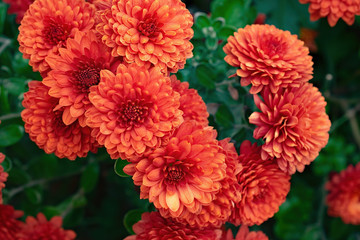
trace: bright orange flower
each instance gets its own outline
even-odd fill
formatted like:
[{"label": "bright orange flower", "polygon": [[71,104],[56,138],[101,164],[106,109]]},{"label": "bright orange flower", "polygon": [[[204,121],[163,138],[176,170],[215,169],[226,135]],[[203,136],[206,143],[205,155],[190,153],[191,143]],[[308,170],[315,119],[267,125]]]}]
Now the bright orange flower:
[{"label": "bright orange flower", "polygon": [[328,213],[330,216],[339,217],[341,218],[343,222],[347,224],[360,225],[360,177],[360,162],[355,165],[357,166],[349,165],[346,169],[342,171],[338,174],[334,174],[331,178],[326,184],[326,188],[329,192],[326,199],[326,203],[328,206]]},{"label": "bright orange flower", "polygon": [[[139,159],[138,163],[129,164],[123,169],[127,174],[132,175],[135,185],[141,186],[140,191],[140,197],[146,199],[153,203],[164,217],[173,217],[180,221],[184,221],[192,225],[205,226],[216,221],[216,219],[209,219],[212,215],[209,213],[202,219],[200,215],[203,206],[209,206],[216,198],[216,194],[220,191],[223,182],[226,177],[226,157],[216,138],[216,131],[209,127],[204,127],[194,121],[185,121],[174,133],[165,147],[157,148],[146,157]],[[215,207],[213,215],[218,216],[220,210],[220,206]]]},{"label": "bright orange flower", "polygon": [[100,79],[100,71],[104,69],[109,69],[115,72],[117,66],[120,62],[112,57],[108,48],[97,39],[95,32],[91,30],[87,32],[76,31],[74,38],[66,40],[66,48],[60,48],[58,54],[50,54],[46,59],[46,61],[52,69],[43,81],[44,85],[50,87],[49,95],[59,99],[59,104],[57,108],[63,107],[64,111],[62,120],[68,126],[78,119],[82,127],[86,126],[85,119],[85,111],[90,108],[91,104],[88,97],[90,87],[99,83]]},{"label": "bright orange flower", "polygon": [[165,219],[157,212],[146,212],[142,214],[142,218],[140,221],[133,225],[133,230],[136,234],[123,239],[126,240],[147,240],[151,239],[172,240],[174,239],[179,240],[221,240],[221,230],[213,228],[204,228],[192,227],[188,225],[182,224],[170,218]]},{"label": "bright orange flower", "polygon": [[[239,191],[240,187],[237,181],[236,175],[241,171],[242,167],[238,160],[238,155],[233,144],[229,142],[229,138],[219,141],[218,143],[220,147],[220,151],[226,155],[225,161],[226,165],[226,175],[224,179],[220,181],[221,187],[219,191],[215,196],[213,201],[208,204],[204,204],[199,214],[188,213],[187,212],[188,216],[181,216],[174,219],[185,224],[196,225],[200,227],[205,227],[210,226],[215,227],[219,227],[225,223],[231,215],[233,206],[241,200],[241,196]],[[164,212],[164,217],[172,217],[170,212]]]},{"label": "bright orange flower", "polygon": [[192,57],[192,52],[193,46],[189,41],[193,36],[193,32],[192,28],[193,22],[193,17],[180,0],[151,0],[141,1],[113,0],[112,7],[103,11],[101,15],[102,23],[98,24],[96,28],[103,36],[102,39],[105,44],[113,49],[112,56],[122,56],[126,62],[130,63],[134,62],[140,66],[146,65],[147,66],[154,65],[160,67],[163,72],[176,72],[184,67],[187,58]]},{"label": "bright orange flower", "polygon": [[8,14],[16,14],[16,22],[19,23],[20,23],[25,13],[28,9],[30,5],[31,4],[35,1],[33,0],[4,0],[2,1],[10,5],[9,9],[8,10]]},{"label": "bright orange flower", "polygon": [[236,205],[230,218],[230,222],[236,225],[243,224],[251,226],[255,224],[259,225],[274,215],[279,210],[279,206],[286,200],[286,197],[290,189],[290,176],[282,171],[280,170],[275,161],[263,161],[260,156],[261,148],[255,144],[251,145],[251,142],[246,140],[241,144],[239,160],[243,167],[242,171],[237,176],[240,187],[240,193],[242,197],[241,201]]},{"label": "bright orange flower", "polygon": [[87,123],[92,129],[92,136],[96,137],[99,143],[105,146],[112,159],[122,158],[133,161],[151,149],[158,147],[165,143],[172,133],[183,121],[182,112],[179,108],[180,104],[180,95],[171,88],[170,79],[164,76],[157,67],[147,70],[134,64],[127,66],[121,65],[118,67],[116,75],[106,69],[100,72],[101,79],[99,84],[90,88],[89,98],[93,106],[86,111]]},{"label": "bright orange flower", "polygon": [[304,47],[304,43],[288,31],[283,31],[271,25],[260,25],[254,24],[239,29],[234,35],[228,38],[228,42],[224,47],[224,51],[227,55],[224,60],[232,66],[239,67],[236,74],[241,77],[241,86],[252,85],[250,93],[255,94],[259,92],[265,87],[269,87],[272,93],[276,93],[280,88],[295,87],[299,87],[301,83],[309,81],[312,77],[313,69],[312,67],[313,63],[307,47]]},{"label": "bright orange flower", "polygon": [[[5,182],[7,181],[8,173],[4,172],[4,170],[3,166],[0,165],[0,205],[1,204],[3,203],[2,194],[2,189],[5,188]],[[5,155],[2,153],[0,153],[0,164],[5,160]]]},{"label": "bright orange flower", "polygon": [[184,114],[183,115],[184,120],[194,120],[203,125],[203,126],[207,126],[209,122],[208,121],[209,113],[207,112],[207,108],[205,103],[201,97],[195,89],[189,89],[189,82],[181,82],[173,75],[169,78],[171,78],[171,84],[174,90],[180,94],[180,110],[182,110]]},{"label": "bright orange flower", "polygon": [[16,234],[21,228],[23,223],[17,219],[23,216],[23,212],[14,209],[13,206],[0,204],[0,239],[5,240],[19,240],[16,238]]},{"label": "bright orange flower", "polygon": [[256,139],[263,138],[265,143],[262,147],[262,151],[261,155],[263,160],[270,158],[276,158],[279,166],[283,171],[293,174],[297,171],[302,172],[307,164],[308,166],[318,155],[321,149],[327,144],[329,136],[328,132],[330,128],[331,123],[328,116],[325,111],[326,102],[324,98],[316,87],[309,83],[305,83],[299,88],[293,88],[283,89],[276,94],[272,94],[268,91],[262,92],[263,102],[256,94],[254,97],[256,105],[262,112],[253,112],[249,118],[250,123],[258,125],[253,135]]},{"label": "bright orange flower", "polygon": [[25,14],[20,26],[19,31],[18,39],[20,46],[19,50],[23,53],[23,57],[30,60],[29,64],[32,66],[34,71],[39,71],[44,77],[50,68],[45,59],[50,53],[58,54],[58,49],[66,45],[66,39],[74,37],[76,30],[85,31],[89,30],[94,26],[95,7],[89,3],[82,0],[36,0]]},{"label": "bright orange flower", "polygon": [[244,225],[242,225],[238,231],[237,235],[236,235],[235,239],[233,238],[233,234],[231,230],[230,229],[226,232],[223,233],[223,235],[222,239],[224,240],[266,240],[270,239],[262,232],[260,231],[254,232],[256,231],[249,231],[249,230],[248,226]]},{"label": "bright orange flower", "polygon": [[63,108],[56,110],[53,109],[58,105],[58,99],[52,97],[48,94],[49,88],[38,81],[31,81],[29,84],[29,91],[24,94],[24,99],[22,103],[25,109],[21,113],[22,118],[25,123],[25,131],[29,133],[30,139],[36,143],[39,148],[43,149],[47,154],[53,153],[60,158],[66,158],[73,160],[77,157],[85,157],[89,151],[96,152],[98,145],[93,137],[91,137],[91,129],[88,127],[81,127],[77,121],[67,126],[62,122]]},{"label": "bright orange flower", "polygon": [[315,21],[323,17],[327,17],[328,22],[331,27],[334,27],[339,19],[342,18],[348,25],[352,25],[355,20],[355,15],[360,15],[360,0],[298,0],[303,4],[310,3],[309,7],[310,19],[311,21]]},{"label": "bright orange flower", "polygon": [[75,239],[76,235],[74,231],[70,230],[64,230],[62,227],[62,218],[58,216],[53,217],[49,222],[42,213],[38,213],[37,218],[31,217],[33,216],[28,216],[25,223],[20,231],[17,235],[17,240],[38,240],[42,239],[61,240],[71,240]]}]

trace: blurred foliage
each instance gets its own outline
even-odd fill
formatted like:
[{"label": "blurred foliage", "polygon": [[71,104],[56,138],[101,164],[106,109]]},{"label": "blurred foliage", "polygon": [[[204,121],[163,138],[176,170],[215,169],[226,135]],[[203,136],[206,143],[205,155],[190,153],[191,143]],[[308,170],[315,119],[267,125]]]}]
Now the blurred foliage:
[{"label": "blurred foliage", "polygon": [[[286,201],[274,217],[260,226],[252,228],[262,230],[272,239],[304,239],[356,240],[360,239],[360,226],[345,225],[339,218],[330,218],[326,213],[324,185],[330,174],[345,169],[348,164],[357,164],[360,160],[360,135],[359,131],[360,111],[360,20],[359,16],[353,26],[348,26],[341,20],[332,29],[324,18],[314,23],[309,21],[308,6],[301,4],[296,0],[214,0],[209,5],[203,1],[187,1],[189,9],[194,10],[194,57],[188,60],[185,68],[177,73],[179,80],[190,82],[190,87],[197,89],[208,106],[210,124],[218,130],[219,140],[230,136],[238,149],[242,141],[246,139],[253,141],[252,134],[254,127],[248,123],[248,117],[256,108],[247,87],[241,87],[238,77],[229,78],[236,70],[225,62],[223,48],[228,37],[240,27],[253,23],[259,13],[266,14],[266,23],[273,24],[279,28],[299,34],[301,28],[310,28],[317,32],[316,43],[319,51],[311,53],[314,61],[314,78],[311,82],[322,91],[328,103],[327,110],[332,122],[331,136],[328,144],[311,166],[307,167],[303,173],[296,173],[292,178],[292,187]],[[131,226],[138,220],[142,212],[155,209],[148,201],[139,199],[139,191],[123,171],[124,161],[112,161],[103,148],[96,154],[91,154],[86,158],[70,161],[46,154],[30,141],[24,130],[20,115],[22,108],[21,102],[29,80],[41,80],[41,76],[33,71],[18,49],[17,37],[18,31],[14,15],[5,15],[8,5],[0,3],[0,150],[7,156],[3,165],[10,174],[4,194],[5,202],[25,211],[25,215],[33,215],[41,211],[48,217],[59,215],[64,216],[64,227],[74,229],[78,235],[78,239],[102,239],[105,233],[108,240],[121,239],[132,232]]]}]

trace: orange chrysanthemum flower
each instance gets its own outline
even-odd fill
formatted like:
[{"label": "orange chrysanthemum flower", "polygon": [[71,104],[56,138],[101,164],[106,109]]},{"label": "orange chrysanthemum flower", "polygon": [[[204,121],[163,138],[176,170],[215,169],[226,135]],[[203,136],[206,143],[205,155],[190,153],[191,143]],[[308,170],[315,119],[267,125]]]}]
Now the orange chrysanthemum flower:
[{"label": "orange chrysanthemum flower", "polygon": [[111,56],[109,48],[98,40],[94,31],[82,32],[79,31],[75,33],[74,39],[68,39],[66,42],[66,48],[59,48],[59,54],[50,54],[46,59],[46,61],[52,69],[43,81],[44,85],[50,87],[49,95],[59,99],[59,104],[57,108],[64,107],[63,121],[67,126],[78,120],[82,127],[86,126],[85,119],[85,111],[90,108],[91,104],[88,97],[90,86],[97,85],[100,81],[100,71],[104,69],[109,69],[115,72],[117,66],[120,62],[115,59]]},{"label": "orange chrysanthemum flower", "polygon": [[286,200],[286,197],[290,189],[290,176],[282,171],[280,170],[275,161],[263,161],[260,156],[261,148],[255,144],[251,145],[251,142],[246,140],[241,144],[239,160],[243,167],[243,168],[237,176],[240,187],[240,193],[242,197],[241,201],[237,204],[236,204],[229,221],[236,225],[243,224],[251,226],[255,224],[259,225],[274,215],[279,210],[279,206]]},{"label": "orange chrysanthemum flower", "polygon": [[194,120],[203,125],[203,126],[207,126],[209,122],[208,121],[209,113],[207,112],[207,108],[205,103],[201,97],[195,89],[189,89],[189,82],[181,82],[177,79],[175,75],[171,75],[171,84],[174,90],[180,94],[180,108],[183,112],[183,116],[184,120]]},{"label": "orange chrysanthemum flower", "polygon": [[16,234],[21,228],[23,223],[17,219],[23,216],[23,212],[21,211],[15,210],[13,206],[0,204],[0,239],[5,240],[19,240],[16,238]]},{"label": "orange chrysanthemum flower", "polygon": [[323,17],[327,17],[328,22],[331,27],[334,27],[339,19],[342,18],[348,25],[352,25],[355,20],[355,15],[360,15],[360,0],[298,0],[303,4],[310,3],[309,7],[310,19],[311,21],[315,21]]},{"label": "orange chrysanthemum flower", "polygon": [[276,158],[279,166],[283,171],[293,174],[297,171],[302,172],[307,164],[308,166],[318,155],[321,149],[327,144],[329,136],[328,132],[330,128],[331,123],[328,116],[325,111],[326,102],[324,98],[316,87],[309,83],[306,83],[299,88],[293,88],[283,89],[276,94],[272,94],[268,91],[262,92],[263,102],[256,94],[254,98],[257,106],[262,112],[254,112],[249,118],[250,123],[258,125],[253,135],[256,139],[262,138],[266,141],[262,147],[262,151],[261,155],[263,160],[270,158]]},{"label": "orange chrysanthemum flower", "polygon": [[360,225],[360,177],[360,162],[355,166],[349,165],[346,169],[342,171],[338,174],[334,174],[331,178],[326,184],[326,188],[329,192],[326,199],[326,203],[328,206],[328,215],[336,217],[341,217],[342,221],[347,224]]},{"label": "orange chrysanthemum flower", "polygon": [[122,158],[133,161],[151,149],[161,146],[169,137],[173,132],[183,121],[182,112],[179,108],[180,104],[180,95],[171,88],[170,79],[164,76],[157,67],[147,70],[134,64],[129,66],[119,65],[116,75],[106,69],[100,72],[101,79],[99,84],[90,88],[89,98],[93,106],[86,111],[87,123],[92,129],[92,136],[96,137],[99,143],[105,146],[112,159]]},{"label": "orange chrysanthemum flower", "polygon": [[126,240],[147,240],[151,239],[168,240],[172,239],[181,240],[221,240],[221,230],[213,228],[202,228],[193,227],[177,222],[170,218],[165,219],[157,212],[146,212],[142,214],[142,218],[140,221],[133,225],[133,230],[136,234],[123,239]]},{"label": "orange chrysanthemum flower", "polygon": [[20,45],[19,51],[23,53],[23,57],[30,60],[29,64],[32,66],[34,71],[39,71],[44,76],[50,68],[45,59],[50,53],[58,54],[58,49],[66,45],[66,41],[68,38],[72,38],[77,30],[84,31],[90,30],[94,26],[95,7],[89,3],[82,0],[36,0],[29,8],[24,17],[19,28],[18,40]]},{"label": "orange chrysanthemum flower", "polygon": [[223,182],[226,177],[226,157],[216,139],[216,132],[210,127],[204,127],[194,121],[185,121],[175,132],[165,147],[157,148],[146,157],[142,158],[136,163],[127,165],[124,170],[127,174],[132,175],[135,185],[141,186],[140,191],[140,197],[151,201],[164,217],[173,217],[180,221],[203,226],[216,222],[217,219],[211,219],[212,216],[218,216],[220,212],[220,206],[216,206],[216,209],[211,209],[214,213],[207,213],[205,217],[198,216],[201,212],[203,206],[209,206],[216,198],[216,194],[220,191]]},{"label": "orange chrysanthemum flower", "polygon": [[20,231],[17,235],[17,240],[37,240],[41,239],[62,240],[71,240],[75,239],[76,235],[74,231],[70,230],[64,230],[62,227],[62,218],[58,216],[53,217],[49,222],[42,213],[38,213],[37,218],[30,216],[26,217],[26,222]]},{"label": "orange chrysanthemum flower", "polygon": [[192,52],[193,46],[189,41],[193,36],[193,32],[192,28],[193,22],[193,17],[180,0],[153,0],[139,1],[113,0],[111,8],[104,10],[101,17],[102,21],[96,28],[103,36],[102,39],[105,44],[113,49],[112,56],[122,56],[126,62],[149,66],[154,65],[160,67],[163,72],[176,72],[184,67],[187,58],[192,57]]},{"label": "orange chrysanthemum flower", "polygon": [[249,230],[248,226],[244,225],[242,225],[238,231],[237,235],[236,235],[235,239],[234,239],[232,231],[230,229],[226,232],[223,233],[223,235],[222,239],[225,240],[266,240],[270,239],[262,232],[260,231],[254,232],[256,231],[249,231]]},{"label": "orange chrysanthemum flower", "polygon": [[239,29],[234,35],[228,38],[228,42],[224,47],[224,51],[227,55],[224,60],[232,66],[239,67],[236,74],[241,77],[241,86],[251,85],[250,93],[255,94],[259,92],[265,87],[269,87],[272,93],[276,93],[280,88],[295,87],[299,87],[301,83],[309,81],[312,77],[313,66],[312,58],[309,54],[308,48],[304,46],[303,42],[289,32],[278,29],[274,26],[270,25],[258,25],[254,24]]},{"label": "orange chrysanthemum flower", "polygon": [[25,13],[28,9],[30,5],[35,1],[33,0],[4,0],[2,1],[10,5],[9,9],[8,10],[8,14],[16,14],[16,22],[19,23],[20,23]]},{"label": "orange chrysanthemum flower", "polygon": [[[0,205],[1,204],[3,203],[2,194],[2,189],[5,188],[5,182],[7,181],[8,173],[4,172],[4,170],[3,166],[0,165]],[[5,155],[2,153],[0,153],[0,164],[5,160]]]},{"label": "orange chrysanthemum flower", "polygon": [[63,108],[56,110],[53,109],[58,105],[58,99],[52,97],[48,94],[49,88],[38,81],[31,81],[29,84],[29,91],[24,94],[24,99],[22,103],[25,109],[21,113],[22,118],[25,123],[25,131],[29,133],[30,139],[36,143],[39,148],[43,149],[47,154],[53,153],[60,158],[66,158],[73,160],[77,157],[85,157],[89,151],[96,152],[98,145],[93,137],[91,137],[91,129],[88,127],[81,127],[77,121],[76,121],[70,125],[65,125],[62,120]]}]

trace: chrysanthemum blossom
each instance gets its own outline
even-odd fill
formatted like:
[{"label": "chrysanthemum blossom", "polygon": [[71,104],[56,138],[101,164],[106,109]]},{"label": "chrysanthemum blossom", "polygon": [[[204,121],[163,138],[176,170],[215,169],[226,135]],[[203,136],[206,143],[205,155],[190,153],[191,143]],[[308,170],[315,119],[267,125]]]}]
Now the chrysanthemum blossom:
[{"label": "chrysanthemum blossom", "polygon": [[0,239],[5,240],[18,240],[18,238],[16,238],[16,234],[18,233],[21,228],[23,223],[17,219],[23,216],[23,212],[21,211],[15,210],[13,206],[0,204]]},{"label": "chrysanthemum blossom", "polygon": [[329,191],[326,199],[326,203],[328,207],[328,215],[335,217],[340,217],[344,223],[356,225],[360,225],[360,164],[359,162],[356,166],[350,165],[346,169],[342,171],[338,174],[334,174],[331,178],[326,184],[325,188]]},{"label": "chrysanthemum blossom", "polygon": [[86,126],[85,119],[85,112],[91,105],[88,96],[90,87],[96,85],[100,82],[100,71],[104,69],[108,69],[114,72],[121,61],[115,59],[111,56],[109,48],[104,45],[96,36],[95,31],[91,30],[86,32],[77,31],[73,39],[66,40],[66,48],[60,48],[58,54],[51,54],[45,58],[51,69],[46,78],[44,78],[43,83],[50,88],[49,95],[59,99],[59,104],[57,108],[63,107],[63,121],[67,126],[78,120],[82,127]]},{"label": "chrysanthemum blossom", "polygon": [[36,143],[39,148],[43,149],[47,154],[53,153],[60,158],[66,158],[73,160],[77,157],[85,157],[89,151],[96,152],[98,145],[94,138],[91,137],[91,129],[88,127],[81,127],[77,121],[76,121],[69,125],[65,125],[62,120],[63,108],[56,110],[53,109],[58,105],[59,100],[48,95],[49,88],[38,81],[31,81],[29,84],[29,91],[24,94],[24,99],[22,103],[25,109],[21,113],[22,118],[25,123],[25,131],[29,133],[30,139]]},{"label": "chrysanthemum blossom", "polygon": [[214,228],[202,228],[192,227],[188,225],[182,224],[170,218],[165,219],[157,212],[144,212],[140,221],[133,225],[133,230],[136,234],[123,239],[126,240],[147,240],[151,239],[168,240],[172,239],[181,240],[221,240],[221,230]]},{"label": "chrysanthemum blossom", "polygon": [[31,4],[28,11],[26,12],[19,28],[18,40],[20,45],[19,51],[23,53],[23,58],[30,59],[29,63],[33,68],[34,71],[39,71],[44,77],[50,68],[45,59],[50,53],[58,54],[58,49],[65,46],[67,38],[73,38],[75,33],[77,30],[84,31],[90,30],[94,25],[95,8],[92,4],[88,3],[83,0],[35,0],[33,4]]},{"label": "chrysanthemum blossom", "polygon": [[19,23],[20,23],[25,13],[28,9],[30,5],[35,1],[33,0],[4,0],[2,1],[10,5],[9,9],[8,10],[8,14],[16,14],[16,22]]},{"label": "chrysanthemum blossom", "polygon": [[303,41],[299,40],[296,35],[291,35],[290,31],[285,31],[278,29],[272,25],[261,25],[253,24],[240,29],[228,38],[228,42],[223,49],[226,54],[225,61],[232,66],[239,68],[236,73],[241,79],[241,86],[251,85],[250,93],[255,94],[259,92],[264,88],[270,88],[272,93],[276,93],[280,88],[295,87],[299,87],[301,83],[307,82],[312,78],[313,68],[312,58],[309,54],[309,49],[305,47]]},{"label": "chrysanthemum blossom", "polygon": [[0,153],[0,204],[4,203],[3,202],[2,195],[2,190],[5,186],[5,182],[7,181],[8,173],[5,172],[3,166],[1,166],[2,163],[5,159],[5,155],[2,153]]},{"label": "chrysanthemum blossom", "polygon": [[231,140],[228,138],[222,140],[218,142],[221,148],[221,152],[225,154],[226,172],[226,176],[221,182],[221,187],[219,191],[215,196],[213,201],[211,201],[209,205],[203,205],[200,214],[195,214],[191,217],[187,217],[184,221],[182,216],[176,220],[193,225],[197,225],[200,227],[208,226],[217,227],[221,227],[229,218],[232,212],[234,205],[240,201],[241,197],[240,191],[240,186],[238,183],[236,175],[242,170],[242,166],[238,160],[238,155],[235,149],[234,144],[229,142]]},{"label": "chrysanthemum blossom", "polygon": [[237,176],[238,183],[240,184],[240,193],[242,197],[239,203],[235,205],[233,213],[230,217],[230,222],[236,225],[243,224],[250,226],[255,225],[253,224],[259,225],[271,217],[279,210],[279,206],[286,200],[286,197],[290,189],[290,175],[282,171],[274,161],[263,161],[260,156],[261,148],[256,145],[256,143],[252,145],[250,141],[246,140],[241,144],[239,160],[243,168]]},{"label": "chrysanthemum blossom", "polygon": [[201,97],[198,93],[197,90],[189,88],[189,82],[181,82],[177,79],[175,75],[171,75],[171,84],[174,90],[180,94],[180,108],[183,112],[183,116],[184,120],[194,120],[203,125],[203,126],[207,126],[209,122],[208,121],[209,114],[205,103]]},{"label": "chrysanthemum blossom", "polygon": [[[126,173],[133,176],[134,184],[140,186],[140,197],[154,203],[155,207],[159,210],[161,215],[166,218],[171,217],[175,218],[179,221],[185,222],[191,225],[205,226],[217,220],[211,218],[212,214],[208,213],[203,219],[199,216],[204,206],[208,206],[216,199],[216,195],[222,187],[222,182],[226,176],[226,157],[216,139],[216,132],[210,127],[204,127],[194,121],[185,121],[175,132],[165,147],[156,149],[147,156],[141,159],[136,163],[127,165],[124,169]],[[218,206],[214,211],[213,215],[218,215],[220,210]]]},{"label": "chrysanthemum blossom", "polygon": [[176,72],[184,67],[187,58],[193,57],[192,52],[193,46],[189,41],[193,36],[193,32],[192,28],[193,22],[193,17],[180,0],[149,0],[141,1],[113,0],[112,7],[103,11],[101,15],[102,22],[97,25],[96,29],[101,33],[103,42],[107,45],[112,48],[112,56],[123,56],[125,61],[129,63],[134,62],[141,66],[157,66],[161,68],[164,73],[169,72]]},{"label": "chrysanthemum blossom", "polygon": [[133,64],[128,66],[122,65],[118,67],[116,75],[110,71],[106,70],[101,71],[100,75],[101,79],[99,84],[90,88],[89,98],[93,106],[87,110],[86,114],[88,126],[93,127],[92,134],[100,144],[105,146],[112,159],[122,158],[132,161],[141,156],[146,152],[162,145],[183,121],[182,112],[179,108],[180,104],[180,95],[171,88],[170,78],[164,76],[157,67],[148,70]]},{"label": "chrysanthemum blossom", "polygon": [[244,225],[242,225],[238,231],[238,232],[236,235],[235,239],[234,239],[232,231],[230,229],[226,232],[223,233],[223,235],[222,239],[225,240],[268,240],[269,238],[261,231],[249,231],[249,230],[248,226]]},{"label": "chrysanthemum blossom", "polygon": [[41,239],[62,240],[71,240],[75,239],[76,235],[74,231],[70,230],[64,230],[62,227],[62,217],[58,216],[53,217],[49,222],[42,213],[38,213],[36,218],[29,216],[26,219],[26,221],[17,235],[17,240],[37,240]]},{"label": "chrysanthemum blossom", "polygon": [[310,4],[308,9],[310,14],[310,20],[315,21],[321,18],[326,17],[330,26],[334,27],[340,18],[344,20],[348,25],[352,25],[355,20],[355,15],[360,15],[360,0],[298,0],[303,4],[311,3]]},{"label": "chrysanthemum blossom", "polygon": [[297,171],[302,172],[307,164],[308,166],[318,155],[321,149],[327,144],[329,136],[328,132],[331,125],[329,118],[325,110],[326,102],[324,98],[316,87],[309,83],[305,83],[301,87],[284,89],[275,94],[265,91],[262,94],[263,102],[258,96],[254,95],[255,103],[261,112],[253,112],[249,118],[250,123],[257,125],[253,135],[255,139],[263,138],[265,142],[262,146],[262,151],[261,155],[263,160],[270,158],[275,158],[280,168],[291,175]]}]

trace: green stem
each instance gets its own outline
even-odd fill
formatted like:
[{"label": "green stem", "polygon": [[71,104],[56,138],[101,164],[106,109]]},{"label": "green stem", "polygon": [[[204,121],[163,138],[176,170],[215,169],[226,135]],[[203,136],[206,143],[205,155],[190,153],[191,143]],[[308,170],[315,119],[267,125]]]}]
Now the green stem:
[{"label": "green stem", "polygon": [[21,117],[21,113],[12,113],[8,114],[5,115],[1,116],[0,117],[0,121],[4,121],[9,120],[16,119]]}]

